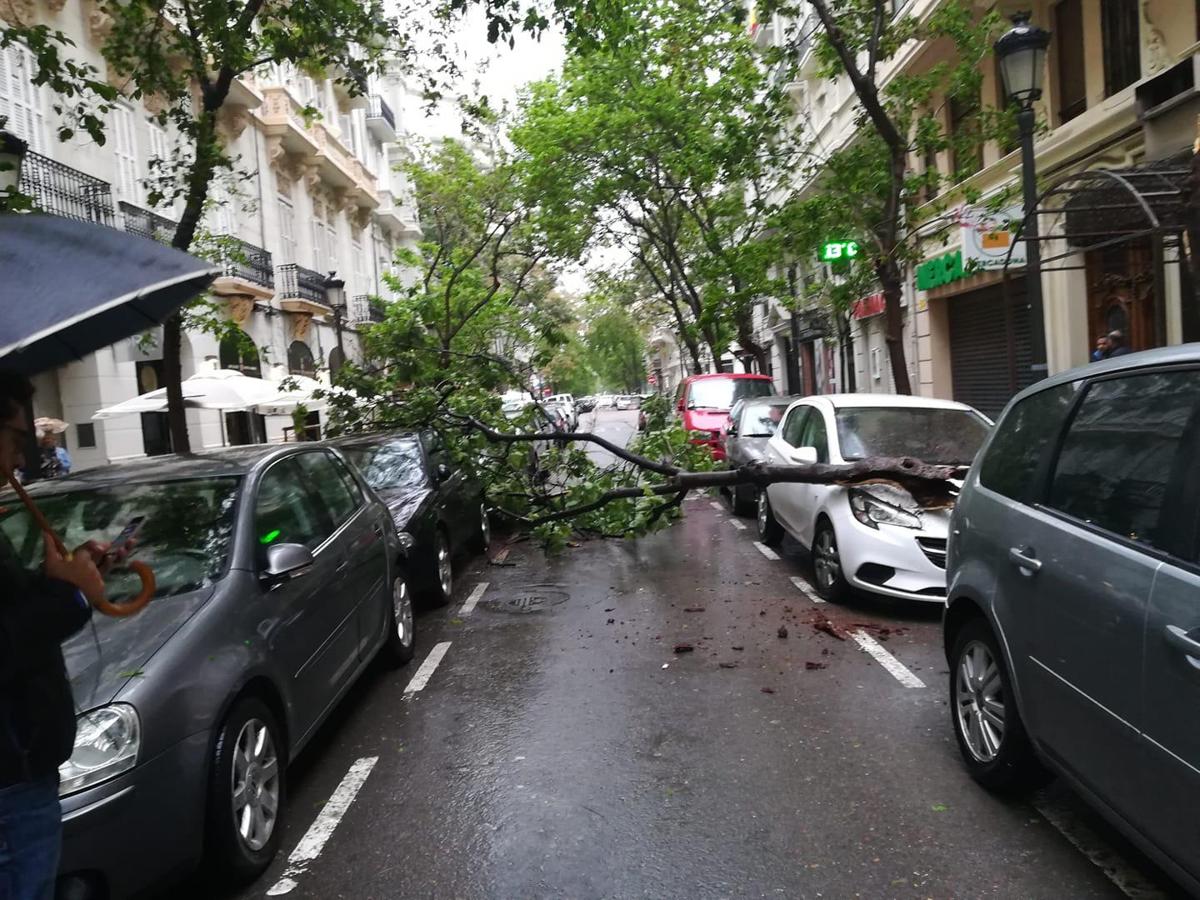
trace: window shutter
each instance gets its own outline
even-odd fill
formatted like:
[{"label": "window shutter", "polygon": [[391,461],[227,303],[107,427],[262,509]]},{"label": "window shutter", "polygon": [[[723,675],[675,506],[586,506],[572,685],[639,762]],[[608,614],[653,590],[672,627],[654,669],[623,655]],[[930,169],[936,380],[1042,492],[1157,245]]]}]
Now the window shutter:
[{"label": "window shutter", "polygon": [[117,105],[112,108],[111,121],[111,128],[113,139],[113,151],[117,166],[116,186],[118,199],[137,204],[144,203],[143,192],[139,183],[140,171],[138,160],[134,125],[135,119],[131,109],[122,105]]},{"label": "window shutter", "polygon": [[5,129],[27,141],[34,152],[44,152],[46,148],[44,133],[44,115],[42,110],[41,89],[32,83],[36,68],[31,51],[23,47],[14,45],[0,50],[0,116],[6,119]]}]

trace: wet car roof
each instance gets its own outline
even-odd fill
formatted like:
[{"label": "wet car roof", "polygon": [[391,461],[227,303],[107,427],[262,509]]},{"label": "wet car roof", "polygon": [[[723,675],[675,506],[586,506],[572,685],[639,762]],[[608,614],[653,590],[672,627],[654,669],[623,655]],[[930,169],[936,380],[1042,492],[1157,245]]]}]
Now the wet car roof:
[{"label": "wet car roof", "polygon": [[170,455],[136,458],[89,469],[51,480],[38,481],[28,486],[30,495],[42,495],[109,486],[122,483],[142,483],[204,477],[245,475],[263,462],[316,444],[305,445],[293,443],[226,448],[189,455]]}]

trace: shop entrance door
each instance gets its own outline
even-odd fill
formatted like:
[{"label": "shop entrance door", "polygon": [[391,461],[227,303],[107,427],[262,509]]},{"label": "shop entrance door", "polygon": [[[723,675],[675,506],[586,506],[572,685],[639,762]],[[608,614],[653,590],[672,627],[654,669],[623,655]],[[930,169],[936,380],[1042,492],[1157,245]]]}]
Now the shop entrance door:
[{"label": "shop entrance door", "polygon": [[1134,352],[1159,346],[1154,295],[1154,274],[1151,249],[1147,239],[1086,252],[1086,271],[1088,288],[1089,348],[1101,336],[1115,330],[1123,331],[1128,345]]}]

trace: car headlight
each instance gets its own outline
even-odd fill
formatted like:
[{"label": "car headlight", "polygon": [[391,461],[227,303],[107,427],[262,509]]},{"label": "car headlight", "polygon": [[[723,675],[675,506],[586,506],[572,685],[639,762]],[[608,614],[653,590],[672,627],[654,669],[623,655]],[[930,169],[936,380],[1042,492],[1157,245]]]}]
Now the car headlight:
[{"label": "car headlight", "polygon": [[869,527],[877,529],[879,524],[884,524],[913,529],[920,529],[923,524],[919,515],[884,501],[866,490],[852,489],[849,493],[849,501],[852,513],[859,522]]},{"label": "car headlight", "polygon": [[126,704],[114,704],[78,715],[76,736],[72,756],[60,766],[59,795],[65,796],[99,784],[133,768],[136,763],[140,745],[140,720],[134,708]]}]

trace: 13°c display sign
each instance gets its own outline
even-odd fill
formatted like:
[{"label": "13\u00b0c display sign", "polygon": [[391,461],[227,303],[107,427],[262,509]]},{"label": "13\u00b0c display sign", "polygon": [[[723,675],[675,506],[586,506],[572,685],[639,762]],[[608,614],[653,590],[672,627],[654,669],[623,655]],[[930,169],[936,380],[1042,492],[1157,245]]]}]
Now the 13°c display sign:
[{"label": "13\u00b0c display sign", "polygon": [[842,240],[844,241],[830,241],[823,244],[820,251],[820,260],[827,262],[847,260],[857,257],[859,250],[859,244],[855,241]]}]

